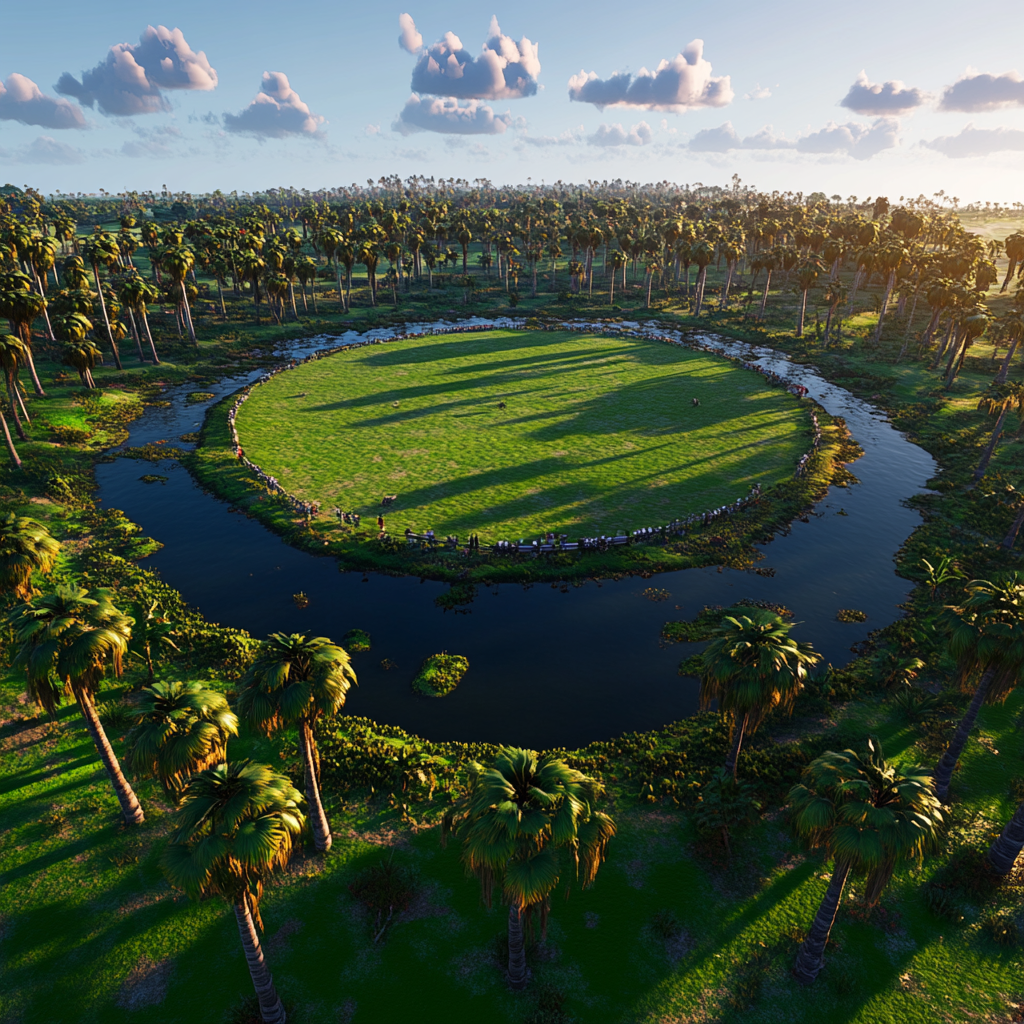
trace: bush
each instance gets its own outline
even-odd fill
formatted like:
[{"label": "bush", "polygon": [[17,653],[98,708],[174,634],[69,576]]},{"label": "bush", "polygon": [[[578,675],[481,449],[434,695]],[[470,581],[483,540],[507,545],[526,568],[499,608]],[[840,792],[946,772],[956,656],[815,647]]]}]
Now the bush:
[{"label": "bush", "polygon": [[999,945],[1006,947],[1015,947],[1019,945],[1024,934],[1018,916],[1009,910],[993,911],[985,916],[980,921],[983,933]]},{"label": "bush", "polygon": [[348,652],[363,652],[371,649],[371,639],[370,634],[360,629],[351,629],[342,637],[342,645]]},{"label": "bush", "polygon": [[369,911],[371,932],[375,944],[384,937],[393,920],[396,913],[400,914],[412,900],[414,892],[407,870],[394,864],[393,851],[390,856],[362,873],[349,887],[350,893]]},{"label": "bush", "polygon": [[439,697],[452,693],[470,666],[467,658],[461,656],[442,653],[429,656],[424,662],[412,684],[414,689],[425,696]]}]

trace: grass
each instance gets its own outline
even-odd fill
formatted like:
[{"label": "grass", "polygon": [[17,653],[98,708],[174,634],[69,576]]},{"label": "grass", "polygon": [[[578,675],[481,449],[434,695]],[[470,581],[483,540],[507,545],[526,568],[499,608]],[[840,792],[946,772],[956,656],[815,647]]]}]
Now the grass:
[{"label": "grass", "polygon": [[734,501],[758,482],[765,488],[788,476],[810,442],[809,422],[798,402],[782,389],[768,387],[759,375],[711,355],[640,340],[560,332],[494,332],[402,341],[337,355],[280,375],[255,390],[238,414],[239,438],[248,456],[299,497],[375,517],[383,495],[398,494],[397,502],[383,511],[390,534],[433,528],[438,535],[479,533],[484,543],[554,532],[577,537],[651,525]]}]

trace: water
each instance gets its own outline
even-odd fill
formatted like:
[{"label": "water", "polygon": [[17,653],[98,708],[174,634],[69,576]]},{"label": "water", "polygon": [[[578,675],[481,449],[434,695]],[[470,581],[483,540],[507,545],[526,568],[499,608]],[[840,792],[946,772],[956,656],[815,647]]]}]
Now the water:
[{"label": "water", "polygon": [[[697,680],[677,675],[678,662],[695,648],[661,643],[659,631],[665,620],[693,618],[705,604],[728,605],[743,597],[788,605],[796,615],[795,637],[812,641],[825,660],[839,666],[850,660],[850,646],[895,619],[912,586],[895,574],[894,555],[921,520],[905,503],[937,471],[933,459],[894,428],[877,409],[770,350],[709,338],[716,346],[760,363],[803,385],[830,414],[842,416],[866,454],[851,466],[861,483],[829,491],[810,517],[762,548],[775,577],[712,567],[557,589],[545,584],[482,587],[468,614],[445,613],[432,602],[449,588],[443,583],[339,571],[335,560],[296,551],[256,522],[232,511],[227,503],[202,491],[183,467],[170,460],[159,465],[124,459],[97,467],[100,501],[123,512],[165,546],[145,562],[212,621],[246,629],[259,638],[272,631],[305,631],[337,640],[355,626],[371,633],[373,650],[353,657],[360,684],[350,695],[346,709],[435,740],[487,740],[535,747],[576,746],[629,731],[650,729],[692,714],[697,708]],[[210,403],[185,405],[185,395],[196,388],[186,384],[169,392],[170,408],[150,408],[131,428],[130,445],[177,437],[198,428]],[[409,682],[425,657],[443,650],[468,656],[471,668],[454,693],[440,700],[414,694]],[[836,622],[838,608],[861,608],[869,617],[863,625]],[[227,379],[209,388],[219,399],[256,375]],[[651,602],[641,595],[650,586],[671,592],[667,602]],[[154,471],[168,477],[166,484],[144,484],[138,478]],[[309,608],[298,610],[290,596],[301,590],[310,597]],[[313,348],[340,342],[323,338]]]}]

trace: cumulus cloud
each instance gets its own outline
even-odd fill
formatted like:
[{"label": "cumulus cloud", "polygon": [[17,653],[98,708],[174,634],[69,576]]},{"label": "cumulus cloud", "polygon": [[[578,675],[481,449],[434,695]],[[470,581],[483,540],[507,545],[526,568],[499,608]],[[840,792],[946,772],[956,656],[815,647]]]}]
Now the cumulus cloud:
[{"label": "cumulus cloud", "polygon": [[1008,106],[1024,106],[1024,81],[1016,71],[1010,71],[998,76],[977,72],[969,68],[964,76],[943,90],[938,109],[945,111],[980,112]]},{"label": "cumulus cloud", "polygon": [[415,92],[460,99],[480,99],[491,100],[514,99],[534,95],[538,90],[537,80],[541,70],[538,53],[540,47],[524,36],[518,43],[502,33],[496,18],[492,17],[488,38],[478,56],[474,58],[464,47],[460,39],[451,31],[427,49],[422,49],[422,39],[408,14],[400,18],[401,34],[398,41],[404,48],[421,54],[413,70],[411,86]]},{"label": "cumulus cloud", "polygon": [[423,98],[412,94],[392,126],[393,130],[405,135],[420,131],[429,131],[452,135],[488,135],[503,134],[511,123],[511,114],[495,115],[492,108],[474,99],[463,103],[451,97]]},{"label": "cumulus cloud", "polygon": [[36,138],[33,142],[12,154],[8,157],[15,163],[28,164],[43,164],[57,166],[64,166],[84,163],[87,157],[82,151],[65,143],[56,140],[49,136],[43,135]]},{"label": "cumulus cloud", "polygon": [[620,123],[610,124],[602,123],[595,132],[586,139],[588,145],[604,147],[623,146],[643,146],[651,143],[653,139],[653,133],[647,122],[642,121],[626,130]]},{"label": "cumulus cloud", "polygon": [[66,71],[55,86],[58,93],[76,98],[83,106],[96,106],[105,114],[123,116],[164,112],[171,109],[163,90],[213,90],[217,84],[217,74],[202,51],[192,51],[179,28],[170,30],[163,26],[148,26],[141,36],[139,44],[118,44],[110,48],[105,60],[92,69],[84,72],[80,81]]},{"label": "cumulus cloud", "polygon": [[48,96],[41,91],[35,82],[17,73],[11,73],[5,82],[0,83],[0,120],[10,120],[51,129],[82,129],[87,127],[85,119],[80,109],[66,100]]},{"label": "cumulus cloud", "polygon": [[398,41],[401,48],[414,55],[419,53],[423,45],[423,37],[417,30],[412,17],[407,12],[399,15],[400,36],[399,34]]},{"label": "cumulus cloud", "polygon": [[695,39],[671,60],[662,60],[653,73],[642,67],[635,77],[627,72],[617,72],[607,79],[600,79],[595,72],[581,72],[569,80],[569,96],[572,101],[591,103],[600,109],[616,106],[681,113],[691,109],[726,106],[734,97],[729,76],[713,77],[711,64],[703,58],[703,40]]},{"label": "cumulus cloud", "polygon": [[791,149],[795,147],[795,142],[775,136],[771,126],[765,126],[753,135],[740,139],[731,122],[727,121],[718,127],[699,131],[687,145],[690,150],[698,152],[722,153],[737,149]]},{"label": "cumulus cloud", "polygon": [[882,151],[897,146],[899,136],[899,121],[890,117],[877,118],[870,126],[850,122],[840,126],[832,120],[823,128],[797,140],[796,147],[800,152],[818,154],[845,153],[859,160],[868,159]]},{"label": "cumulus cloud", "polygon": [[280,72],[263,72],[260,91],[249,105],[238,114],[223,114],[224,127],[230,132],[248,135],[261,139],[293,136],[320,137],[320,126],[326,121],[323,116],[312,113],[309,107],[291,87],[287,76]]},{"label": "cumulus cloud", "polygon": [[1024,131],[1002,127],[991,129],[980,129],[969,123],[961,132],[953,136],[944,136],[928,141],[922,141],[921,145],[953,158],[962,158],[988,155],[996,152],[1011,151],[1024,151]]},{"label": "cumulus cloud", "polygon": [[907,86],[899,80],[891,80],[881,84],[871,83],[863,69],[844,98],[839,102],[841,106],[863,115],[883,116],[906,113],[923,105],[928,97],[921,89]]},{"label": "cumulus cloud", "polygon": [[518,142],[541,148],[546,148],[560,146],[572,146],[577,145],[583,140],[585,128],[581,125],[574,129],[565,131],[557,135],[531,136],[525,132],[519,136]]},{"label": "cumulus cloud", "polygon": [[762,87],[758,84],[749,92],[745,94],[745,98],[749,100],[761,100],[770,98],[772,94],[769,88],[765,87]]}]

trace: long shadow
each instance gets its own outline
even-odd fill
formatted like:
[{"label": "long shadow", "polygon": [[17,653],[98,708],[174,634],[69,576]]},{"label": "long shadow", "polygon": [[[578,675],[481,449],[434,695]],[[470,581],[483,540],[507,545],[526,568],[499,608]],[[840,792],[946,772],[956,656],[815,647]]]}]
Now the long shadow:
[{"label": "long shadow", "polygon": [[37,783],[51,779],[55,776],[81,767],[87,764],[94,763],[99,764],[99,757],[90,743],[91,753],[80,757],[73,761],[56,764],[43,770],[29,769],[6,776],[0,782],[0,794],[4,794],[31,786]]}]

